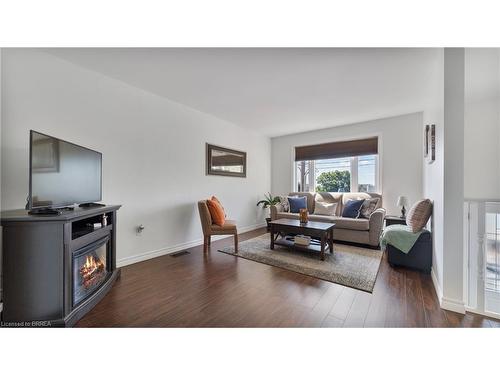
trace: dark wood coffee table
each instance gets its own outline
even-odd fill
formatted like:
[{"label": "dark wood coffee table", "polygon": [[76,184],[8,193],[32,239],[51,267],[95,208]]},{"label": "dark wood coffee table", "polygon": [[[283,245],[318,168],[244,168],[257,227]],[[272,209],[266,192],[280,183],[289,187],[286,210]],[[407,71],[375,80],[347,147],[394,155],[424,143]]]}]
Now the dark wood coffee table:
[{"label": "dark wood coffee table", "polygon": [[[325,258],[325,251],[328,247],[330,253],[333,253],[333,230],[336,224],[332,223],[316,222],[309,221],[308,223],[302,224],[299,220],[287,219],[278,219],[280,220],[271,221],[270,225],[271,225],[270,233],[271,237],[270,248],[273,249],[275,244],[296,249],[318,251],[320,252],[320,258],[323,262]],[[296,245],[293,240],[286,239],[287,235],[300,235],[298,234],[320,239],[320,244],[311,243],[310,246]]]}]

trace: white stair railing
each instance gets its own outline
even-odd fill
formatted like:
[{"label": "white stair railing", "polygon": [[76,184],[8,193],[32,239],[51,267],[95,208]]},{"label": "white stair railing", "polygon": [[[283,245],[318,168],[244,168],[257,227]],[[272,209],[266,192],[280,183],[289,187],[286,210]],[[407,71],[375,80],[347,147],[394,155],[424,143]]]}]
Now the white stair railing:
[{"label": "white stair railing", "polygon": [[468,310],[490,316],[500,317],[500,201],[488,200],[465,201],[464,244],[464,249],[467,279],[465,288],[467,305]]}]

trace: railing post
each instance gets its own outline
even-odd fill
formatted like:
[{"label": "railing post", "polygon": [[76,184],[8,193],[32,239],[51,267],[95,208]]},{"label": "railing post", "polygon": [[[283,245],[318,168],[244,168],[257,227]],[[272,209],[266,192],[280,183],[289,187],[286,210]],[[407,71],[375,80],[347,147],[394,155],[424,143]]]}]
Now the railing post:
[{"label": "railing post", "polygon": [[477,304],[477,308],[482,311],[484,311],[485,287],[485,264],[484,260],[485,248],[485,237],[486,227],[485,229],[486,206],[485,202],[479,202],[477,205],[477,218],[476,216],[477,224],[476,232],[477,240]]}]

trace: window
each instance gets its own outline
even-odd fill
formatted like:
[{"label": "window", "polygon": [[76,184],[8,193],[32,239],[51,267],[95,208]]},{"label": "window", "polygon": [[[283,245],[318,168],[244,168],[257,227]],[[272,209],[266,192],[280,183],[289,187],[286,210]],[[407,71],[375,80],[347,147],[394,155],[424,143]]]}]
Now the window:
[{"label": "window", "polygon": [[294,190],[298,191],[313,192],[319,191],[330,192],[379,192],[378,137],[351,141],[338,142],[307,146],[295,147],[295,182]]},{"label": "window", "polygon": [[486,212],[486,225],[485,248],[485,258],[486,262],[485,279],[485,287],[487,291],[497,292],[497,300],[499,299],[498,294],[500,291],[500,214],[496,212]]},{"label": "window", "polygon": [[338,158],[336,159],[329,159],[313,161],[316,173],[316,188],[309,191],[340,192],[347,192],[351,190],[351,165],[350,158]]},{"label": "window", "polygon": [[296,191],[319,192],[379,192],[378,175],[378,155],[364,155],[364,156],[344,158],[325,159],[306,161],[299,161],[295,163],[296,179],[295,187]]},{"label": "window", "polygon": [[358,170],[358,187],[357,191],[362,192],[378,192],[378,155],[365,155],[357,158]]}]

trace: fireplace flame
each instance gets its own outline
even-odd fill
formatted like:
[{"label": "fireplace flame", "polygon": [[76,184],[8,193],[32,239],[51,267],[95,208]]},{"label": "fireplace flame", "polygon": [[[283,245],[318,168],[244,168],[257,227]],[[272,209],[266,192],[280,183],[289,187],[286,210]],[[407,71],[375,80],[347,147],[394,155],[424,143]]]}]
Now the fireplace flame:
[{"label": "fireplace flame", "polygon": [[83,285],[86,287],[93,285],[93,280],[97,275],[101,274],[104,269],[104,264],[99,258],[92,255],[87,255],[84,263],[80,269],[80,273],[82,277],[83,281]]}]

